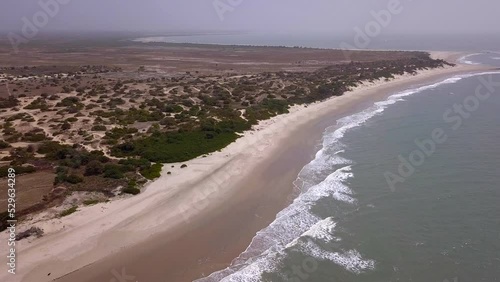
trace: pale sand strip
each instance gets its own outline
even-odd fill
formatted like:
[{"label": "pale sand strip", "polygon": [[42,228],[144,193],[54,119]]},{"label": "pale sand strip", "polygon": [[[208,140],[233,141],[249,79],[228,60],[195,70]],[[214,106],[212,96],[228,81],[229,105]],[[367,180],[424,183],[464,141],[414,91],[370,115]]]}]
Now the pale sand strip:
[{"label": "pale sand strip", "polygon": [[[337,111],[364,102],[383,99],[391,90],[434,81],[454,74],[485,70],[485,67],[461,65],[451,68],[421,71],[417,76],[401,76],[389,82],[379,82],[363,85],[344,95],[307,106],[294,106],[288,114],[279,116],[261,123],[243,137],[219,152],[187,162],[188,168],[180,169],[180,164],[175,164],[175,168],[166,165],[160,178],[147,186],[146,190],[137,196],[83,208],[78,212],[67,217],[36,223],[47,232],[44,237],[31,242],[21,241],[18,245],[18,274],[13,277],[7,273],[5,263],[0,266],[0,281],[49,281],[93,263],[121,249],[147,240],[150,236],[170,230],[180,229],[208,218],[239,192],[236,183],[247,176],[265,160],[272,158],[275,152],[285,146],[292,133],[325,115],[332,115]],[[0,242],[6,242],[7,235],[4,231],[0,237]],[[171,171],[173,175],[167,175],[167,171]],[[0,256],[5,257],[3,249]],[[439,56],[448,55],[440,52]],[[25,228],[30,222],[23,224]]]}]

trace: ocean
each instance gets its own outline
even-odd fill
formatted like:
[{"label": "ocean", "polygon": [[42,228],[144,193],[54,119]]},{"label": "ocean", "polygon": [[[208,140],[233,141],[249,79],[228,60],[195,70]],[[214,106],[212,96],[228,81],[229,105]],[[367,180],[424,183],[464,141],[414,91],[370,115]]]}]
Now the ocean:
[{"label": "ocean", "polygon": [[[292,203],[278,214],[274,222],[257,233],[249,247],[228,268],[195,281],[201,282],[218,281],[326,282],[345,281],[423,281],[427,282],[500,281],[500,129],[500,71],[479,74],[454,76],[431,85],[416,87],[397,93],[356,114],[342,118],[325,130],[314,159],[302,169],[294,184],[299,196]],[[464,63],[489,65],[500,67],[500,53],[482,52],[461,59]]]}]

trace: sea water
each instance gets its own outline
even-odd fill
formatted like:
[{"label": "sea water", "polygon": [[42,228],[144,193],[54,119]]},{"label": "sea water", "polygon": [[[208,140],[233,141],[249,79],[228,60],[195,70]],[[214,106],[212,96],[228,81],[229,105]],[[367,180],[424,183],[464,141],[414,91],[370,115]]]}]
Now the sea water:
[{"label": "sea water", "polygon": [[[494,72],[454,76],[430,85],[414,87],[391,96],[356,114],[342,118],[325,130],[320,147],[313,160],[302,169],[295,184],[301,193],[292,204],[279,213],[272,224],[257,233],[249,247],[227,268],[198,281],[309,281],[313,282],[336,281],[436,281],[500,281],[500,73]],[[486,63],[499,66],[498,54],[483,53],[464,59],[471,63]]]}]

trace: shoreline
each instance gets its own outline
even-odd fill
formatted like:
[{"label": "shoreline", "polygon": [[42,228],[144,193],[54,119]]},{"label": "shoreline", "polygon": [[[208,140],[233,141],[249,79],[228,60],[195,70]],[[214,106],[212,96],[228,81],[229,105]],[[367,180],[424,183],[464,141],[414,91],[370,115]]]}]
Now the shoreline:
[{"label": "shoreline", "polygon": [[[72,273],[56,281],[109,281],[112,277],[111,270],[125,267],[130,274],[151,281],[159,277],[164,281],[189,281],[199,273],[209,274],[215,270],[223,268],[244,250],[255,233],[272,221],[277,213],[293,199],[293,182],[304,165],[310,160],[324,129],[338,118],[358,111],[366,105],[387,97],[400,90],[458,74],[489,70],[489,67],[456,65],[457,67],[422,71],[416,76],[402,76],[390,81],[360,86],[344,95],[306,106],[294,106],[289,113],[262,122],[244,136],[221,151],[186,162],[188,168],[180,169],[180,164],[166,165],[160,178],[149,184],[140,195],[90,207],[67,217],[41,223],[48,235],[27,244],[23,241],[18,245],[19,267],[20,272],[12,281],[50,281],[68,273]],[[198,263],[197,258],[205,258],[208,253],[210,262]],[[157,270],[150,269],[153,262],[160,263]],[[225,230],[232,234],[221,240]]]}]

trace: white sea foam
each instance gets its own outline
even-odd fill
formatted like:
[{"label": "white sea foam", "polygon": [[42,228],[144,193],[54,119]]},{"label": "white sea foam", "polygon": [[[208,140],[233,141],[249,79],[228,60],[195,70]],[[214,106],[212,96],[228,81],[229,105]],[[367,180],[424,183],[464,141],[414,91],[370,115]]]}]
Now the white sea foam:
[{"label": "white sea foam", "polygon": [[470,54],[462,57],[458,59],[459,64],[460,63],[472,65],[478,65],[481,63],[474,62],[468,59],[471,57],[478,56],[478,55],[482,55],[484,53],[473,53],[475,54]]},{"label": "white sea foam", "polygon": [[333,218],[329,217],[319,222],[313,226],[306,232],[302,234],[301,238],[308,237],[308,240],[300,239],[302,240],[296,239],[286,247],[292,248],[293,247],[301,251],[302,254],[314,259],[324,261],[329,261],[343,267],[349,271],[358,274],[368,270],[374,269],[376,261],[372,260],[363,259],[360,253],[355,250],[348,250],[348,251],[329,249],[325,247],[328,243],[341,241],[341,238],[334,236],[335,229],[337,225]]},{"label": "white sea foam", "polygon": [[301,252],[306,255],[314,258],[318,260],[326,261],[330,261],[345,268],[347,270],[354,273],[359,274],[365,271],[375,269],[375,261],[371,260],[363,259],[361,255],[358,251],[354,250],[342,251],[327,251],[318,245],[311,241],[307,241],[306,243],[299,243],[298,246]]},{"label": "white sea foam", "polygon": [[281,211],[270,225],[258,232],[247,249],[237,258],[233,261],[230,267],[218,272],[213,273],[209,276],[195,281],[201,282],[222,281],[243,281],[247,282],[260,281],[261,273],[276,271],[280,261],[286,256],[286,251],[293,249],[298,249],[306,255],[321,260],[326,260],[341,266],[350,272],[358,273],[375,268],[375,261],[364,259],[357,250],[326,250],[318,245],[318,241],[326,244],[342,240],[334,235],[336,224],[332,217],[323,219],[311,212],[311,208],[322,198],[331,198],[344,203],[355,205],[357,202],[354,193],[346,184],[347,180],[353,177],[351,170],[352,161],[337,155],[344,152],[345,145],[339,142],[348,131],[365,123],[373,117],[383,112],[388,106],[403,100],[407,96],[438,87],[444,84],[452,84],[469,77],[488,74],[496,74],[500,72],[485,72],[480,74],[469,74],[452,77],[437,83],[403,91],[390,96],[387,100],[375,103],[375,105],[361,112],[338,120],[336,126],[328,128],[323,135],[322,149],[317,152],[315,159],[303,168],[298,177],[303,184],[300,188],[301,193],[290,206]]},{"label": "white sea foam", "polygon": [[485,53],[477,53],[464,56],[459,59],[458,62],[465,64],[474,65],[480,65],[481,63],[473,61],[471,58],[471,57],[473,58],[480,55],[490,56],[489,58],[493,60],[500,60],[500,57],[494,56],[493,57],[494,53],[496,55],[500,54],[497,52],[487,52]]},{"label": "white sea foam", "polygon": [[337,224],[332,217],[330,217],[320,221],[309,229],[309,230],[302,234],[302,236],[306,236],[324,241],[324,242],[339,241],[342,239],[334,236],[334,232]]}]

